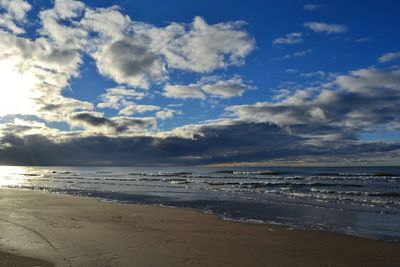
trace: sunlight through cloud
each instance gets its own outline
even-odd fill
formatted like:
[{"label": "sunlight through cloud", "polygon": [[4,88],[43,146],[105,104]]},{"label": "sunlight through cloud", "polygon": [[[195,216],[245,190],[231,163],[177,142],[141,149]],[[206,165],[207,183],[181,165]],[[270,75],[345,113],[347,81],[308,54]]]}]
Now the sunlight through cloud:
[{"label": "sunlight through cloud", "polygon": [[0,87],[2,91],[0,102],[0,116],[19,114],[26,115],[35,114],[35,110],[34,99],[36,95],[34,89],[38,81],[33,72],[24,71],[19,71],[17,62],[12,59],[4,59],[0,61]]}]

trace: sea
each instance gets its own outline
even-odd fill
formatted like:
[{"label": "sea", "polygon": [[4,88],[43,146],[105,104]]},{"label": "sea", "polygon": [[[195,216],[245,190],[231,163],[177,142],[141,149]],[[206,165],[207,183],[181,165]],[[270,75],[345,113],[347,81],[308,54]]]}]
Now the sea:
[{"label": "sea", "polygon": [[124,203],[157,205],[165,207],[178,207],[191,208],[221,216],[223,219],[251,223],[284,225],[290,229],[322,230],[353,235],[361,237],[400,242],[400,167],[266,167],[228,168],[206,167],[21,167],[1,166],[0,171],[0,187],[42,191],[96,198],[100,200]]}]

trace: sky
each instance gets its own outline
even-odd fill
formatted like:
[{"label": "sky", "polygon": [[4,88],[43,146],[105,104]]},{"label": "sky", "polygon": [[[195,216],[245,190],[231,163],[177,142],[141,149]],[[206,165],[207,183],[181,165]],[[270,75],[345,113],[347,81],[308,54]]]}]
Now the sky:
[{"label": "sky", "polygon": [[400,21],[398,17],[399,1],[272,1],[240,0],[236,1],[132,0],[109,1],[37,0],[0,0],[0,165],[31,165],[172,166],[195,165],[227,166],[400,165]]}]

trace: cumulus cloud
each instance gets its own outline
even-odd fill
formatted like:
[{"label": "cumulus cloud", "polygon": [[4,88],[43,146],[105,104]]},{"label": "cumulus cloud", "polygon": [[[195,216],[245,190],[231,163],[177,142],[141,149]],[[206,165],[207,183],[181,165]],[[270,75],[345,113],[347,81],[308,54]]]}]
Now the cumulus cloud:
[{"label": "cumulus cloud", "polygon": [[[245,58],[254,48],[254,39],[244,30],[245,22],[226,22],[210,25],[202,17],[196,17],[192,23],[172,23],[163,28],[142,22],[132,21],[130,17],[123,14],[119,7],[93,8],[80,1],[68,0],[56,0],[52,7],[39,11],[38,15],[40,26],[37,30],[38,36],[34,38],[16,36],[24,31],[22,24],[26,22],[26,14],[32,7],[25,0],[0,1],[1,17],[14,25],[14,30],[3,25],[3,28],[11,32],[0,31],[0,66],[13,66],[12,71],[25,82],[28,72],[31,77],[28,84],[16,88],[25,88],[13,98],[8,97],[0,102],[3,106],[0,114],[18,113],[35,115],[49,122],[64,121],[75,127],[78,121],[86,126],[95,127],[101,125],[113,128],[115,119],[105,117],[95,111],[96,107],[116,109],[120,115],[130,116],[139,113],[158,111],[156,116],[161,119],[171,118],[176,112],[148,104],[138,104],[137,101],[145,97],[147,93],[137,91],[136,89],[147,89],[155,83],[165,83],[168,79],[169,69],[202,73],[243,63]],[[108,89],[100,97],[100,101],[95,107],[92,103],[63,95],[64,90],[69,88],[71,80],[81,75],[80,68],[86,55],[93,59],[100,74],[113,80],[118,83],[117,87]],[[238,84],[217,82],[213,88],[210,84],[205,90],[217,97],[227,97],[231,95],[240,95],[243,90]],[[90,114],[104,119],[106,123],[97,125],[88,119]],[[207,94],[202,88],[198,94],[190,93],[186,96],[201,98]],[[9,103],[16,107],[12,110],[2,104]],[[72,118],[70,114],[87,114]],[[8,87],[8,81],[3,79],[4,87]],[[22,99],[17,99],[17,95],[22,95]]]},{"label": "cumulus cloud", "polygon": [[385,63],[390,62],[396,60],[400,58],[400,51],[398,52],[391,52],[383,54],[382,56],[378,58],[378,61],[381,63]]},{"label": "cumulus cloud", "polygon": [[335,34],[347,32],[348,30],[346,26],[339,24],[331,24],[320,22],[306,22],[303,26],[313,31],[318,33],[331,34]]},{"label": "cumulus cloud", "polygon": [[124,38],[105,46],[98,52],[94,54],[100,73],[114,79],[117,83],[127,84],[134,87],[148,89],[151,81],[161,81],[166,73],[165,65],[160,56],[150,51],[145,41],[137,38]]},{"label": "cumulus cloud", "polygon": [[253,87],[249,85],[245,84],[245,83],[238,75],[232,78],[227,80],[220,80],[220,77],[203,78],[200,82],[203,83],[202,90],[204,91],[212,97],[223,98],[230,98],[240,96],[246,91],[244,90],[252,89]]},{"label": "cumulus cloud", "polygon": [[[54,8],[42,10],[39,14],[39,17],[43,26],[39,30],[40,34],[48,38],[54,46],[56,46],[64,50],[70,49],[79,50],[87,44],[88,38],[88,32],[78,25],[77,18],[84,10],[84,5],[79,2],[68,0],[64,1],[58,0],[54,2]],[[62,22],[65,20],[69,20],[69,26]]]},{"label": "cumulus cloud", "polygon": [[[38,30],[39,36],[35,39],[18,36],[14,33],[0,32],[0,67],[3,63],[8,65],[8,72],[7,77],[2,77],[1,83],[5,83],[4,88],[11,86],[9,79],[13,79],[12,91],[2,96],[2,101],[15,108],[16,113],[36,115],[49,121],[65,121],[69,113],[76,110],[93,110],[93,104],[83,101],[62,96],[62,91],[69,86],[70,79],[79,75],[79,67],[82,62],[81,57],[80,47],[86,35],[84,31],[74,26],[68,27],[59,23],[60,19],[66,19],[70,17],[75,17],[74,13],[79,13],[83,6],[82,2],[70,1],[55,1],[54,8],[41,11],[39,15],[43,27]],[[32,7],[23,1],[6,1],[8,13],[18,22],[26,22],[26,14]],[[7,108],[2,105],[4,110],[9,113],[14,110],[11,108]],[[12,97],[18,95],[19,99]],[[6,6],[2,1],[2,7]]]},{"label": "cumulus cloud", "polygon": [[[210,164],[240,162],[275,162],[282,161],[294,163],[298,162],[303,163],[310,159],[314,162],[351,162],[355,160],[367,164],[386,161],[388,157],[398,156],[400,151],[400,142],[365,142],[358,139],[359,134],[370,131],[371,127],[379,125],[394,127],[399,126],[400,80],[400,70],[361,69],[337,76],[331,83],[319,88],[302,89],[282,96],[276,103],[264,102],[247,105],[237,105],[226,108],[230,115],[225,118],[200,124],[186,125],[167,132],[151,133],[151,129],[156,124],[153,118],[144,118],[117,117],[108,119],[99,113],[89,112],[72,113],[70,118],[77,127],[85,127],[86,135],[71,136],[57,141],[40,132],[44,126],[37,123],[4,124],[0,130],[2,137],[0,143],[0,161],[5,163],[24,164],[101,164],[105,161],[111,161],[115,164],[177,164]],[[160,119],[169,117],[168,113],[159,113]],[[26,157],[28,146],[31,157]]]},{"label": "cumulus cloud", "polygon": [[161,120],[164,120],[171,119],[177,114],[182,114],[182,112],[181,111],[167,108],[164,109],[160,111],[156,112],[156,117]]},{"label": "cumulus cloud", "polygon": [[40,98],[35,101],[39,109],[37,114],[48,121],[68,121],[68,118],[71,113],[72,112],[80,110],[83,111],[90,111],[94,110],[94,106],[91,102],[83,101],[72,98],[69,98],[60,96],[51,98],[51,103],[48,102],[49,98],[45,99],[44,100]]},{"label": "cumulus cloud", "polygon": [[18,25],[22,24],[22,23],[26,22],[26,17],[27,13],[31,10],[32,6],[28,2],[24,0],[12,0],[14,1],[6,0],[0,0],[0,27],[10,31],[16,34],[21,34],[26,31]]},{"label": "cumulus cloud", "polygon": [[52,120],[56,119],[63,120],[62,114],[56,112],[52,112],[45,107],[50,104],[60,106],[65,104],[65,112],[69,111],[68,107],[72,107],[72,101],[75,108],[88,109],[93,108],[87,102],[65,98],[61,94],[62,90],[67,87],[71,78],[78,75],[77,70],[81,62],[79,54],[75,51],[69,50],[65,50],[53,47],[51,41],[44,39],[39,39],[34,41],[21,37],[17,37],[8,33],[0,31],[0,69],[3,64],[6,68],[2,71],[3,76],[0,82],[3,88],[10,91],[2,96],[2,110],[5,112],[11,112],[36,115],[42,116],[47,119]]},{"label": "cumulus cloud", "polygon": [[[88,10],[81,22],[85,29],[100,34],[100,39],[89,47],[99,69],[102,74],[111,78],[119,83],[124,83],[134,87],[147,89],[152,83],[164,81],[168,78],[168,68],[200,73],[213,71],[220,68],[225,68],[232,65],[240,65],[244,63],[244,59],[255,47],[254,40],[246,31],[242,30],[244,22],[229,22],[210,25],[201,17],[196,17],[192,24],[172,23],[165,27],[158,27],[140,22],[132,22],[115,8],[109,9]],[[107,11],[113,13],[104,15]]]},{"label": "cumulus cloud", "polygon": [[360,93],[371,96],[382,97],[387,97],[389,94],[393,96],[400,97],[400,69],[389,70],[367,69],[360,69],[355,71],[351,71],[348,75],[341,75],[337,77],[336,81],[339,86],[348,90],[351,92]]},{"label": "cumulus cloud", "polygon": [[203,77],[199,82],[195,84],[183,85],[169,85],[165,87],[164,92],[164,96],[172,98],[182,99],[191,98],[205,99],[207,94],[211,97],[220,98],[230,98],[240,96],[247,90],[253,88],[252,86],[245,84],[243,80],[238,76],[232,78],[227,80],[222,79],[219,76]]},{"label": "cumulus cloud", "polygon": [[137,104],[132,100],[138,100],[142,99],[145,95],[145,93],[141,92],[121,86],[113,88],[107,89],[105,93],[100,96],[101,102],[97,104],[97,107],[102,109],[107,108],[114,109],[119,111],[119,115],[123,115],[128,116],[140,113],[145,113],[151,111],[155,111],[160,110],[160,107],[153,105],[149,105]]},{"label": "cumulus cloud", "polygon": [[386,125],[390,127],[400,120],[400,70],[392,70],[361,69],[347,73],[346,75],[338,75],[333,82],[329,84],[333,89],[323,88],[317,91],[314,89],[303,89],[297,90],[292,95],[287,92],[279,98],[279,102],[260,102],[250,105],[240,105],[228,107],[227,110],[240,120],[262,123],[272,123],[283,126],[289,126],[299,124],[318,124],[336,126],[341,126],[343,131],[356,132],[367,131],[376,125]]},{"label": "cumulus cloud", "polygon": [[26,13],[30,11],[32,7],[27,1],[23,0],[15,0],[11,1],[7,0],[1,0],[0,3],[0,8],[5,9],[8,14],[18,21],[25,21],[26,19]]},{"label": "cumulus cloud", "polygon": [[290,45],[294,44],[301,43],[304,41],[302,37],[302,33],[297,32],[293,32],[293,33],[286,34],[284,37],[280,37],[274,40],[273,40],[272,44],[275,45]]},{"label": "cumulus cloud", "polygon": [[55,12],[60,19],[64,19],[73,18],[81,14],[85,8],[85,4],[84,3],[80,1],[70,0],[56,0],[55,3],[53,11]]},{"label": "cumulus cloud", "polygon": [[[255,41],[247,32],[242,29],[244,22],[229,22],[210,25],[201,17],[196,17],[192,23],[188,25],[174,23],[164,29],[161,35],[169,37],[162,42],[163,46],[159,48],[161,53],[165,56],[169,67],[179,69],[202,73],[212,71],[219,68],[224,68],[231,65],[243,65],[245,57],[255,48]],[[148,35],[160,34],[160,29],[154,30],[149,29],[148,27],[144,29],[137,27],[136,31],[141,32],[146,31]]]},{"label": "cumulus cloud", "polygon": [[195,98],[200,99],[205,99],[206,97],[205,93],[201,90],[201,85],[197,84],[190,84],[188,85],[168,85],[164,88],[164,92],[163,95],[170,98],[181,99]]},{"label": "cumulus cloud", "polygon": [[[46,136],[51,139],[59,138],[63,134],[60,130],[47,127],[45,123],[35,120],[29,120],[17,118],[13,118],[15,119],[11,122],[5,123],[0,124],[0,138],[9,133],[13,133],[16,136],[23,138],[24,136],[33,135],[42,135]],[[7,147],[9,144],[2,142],[4,143],[0,143],[0,147]]]},{"label": "cumulus cloud", "polygon": [[147,105],[132,103],[126,103],[126,104],[119,112],[120,115],[124,115],[129,116],[134,114],[143,113],[160,110],[160,107],[155,105]]},{"label": "cumulus cloud", "polygon": [[122,14],[118,6],[113,6],[106,8],[86,8],[84,16],[80,22],[84,29],[88,31],[94,32],[99,35],[100,39],[97,45],[101,45],[106,42],[114,41],[123,37],[126,32],[128,28],[132,23],[132,21],[129,16]]},{"label": "cumulus cloud", "polygon": [[124,107],[127,101],[144,99],[143,98],[145,97],[145,93],[137,91],[133,89],[124,87],[122,86],[118,86],[120,87],[111,88],[107,89],[105,94],[100,95],[101,102],[97,104],[98,109],[99,108],[105,108],[120,109]]}]

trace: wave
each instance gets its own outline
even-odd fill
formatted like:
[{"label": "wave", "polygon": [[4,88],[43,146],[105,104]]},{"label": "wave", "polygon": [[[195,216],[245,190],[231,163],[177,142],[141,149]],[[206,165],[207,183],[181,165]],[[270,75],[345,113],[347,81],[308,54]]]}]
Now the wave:
[{"label": "wave", "polygon": [[270,171],[269,170],[261,171],[243,171],[225,170],[219,170],[211,173],[218,174],[229,174],[242,175],[246,176],[247,175],[266,175],[264,176],[273,175],[280,175],[292,173],[290,172]]},{"label": "wave", "polygon": [[190,183],[190,181],[186,179],[174,178],[170,179],[165,179],[162,181],[168,182],[172,184],[186,184]]},{"label": "wave", "polygon": [[207,181],[206,184],[213,186],[238,185],[237,186],[244,188],[252,188],[275,187],[281,187],[285,186],[293,188],[308,187],[364,187],[364,185],[360,184],[356,184],[334,183],[325,183],[321,182],[305,183],[280,182],[229,182],[217,181],[215,182],[211,181]]}]

